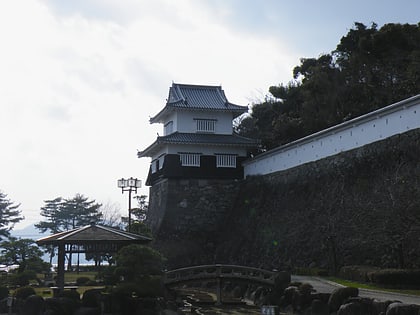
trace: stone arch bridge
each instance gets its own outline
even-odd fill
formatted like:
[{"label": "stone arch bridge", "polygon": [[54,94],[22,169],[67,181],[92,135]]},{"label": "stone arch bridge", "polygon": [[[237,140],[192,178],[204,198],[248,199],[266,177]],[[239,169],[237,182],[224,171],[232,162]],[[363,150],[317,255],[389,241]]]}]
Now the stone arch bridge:
[{"label": "stone arch bridge", "polygon": [[209,280],[216,280],[217,284],[217,300],[216,304],[222,304],[222,286],[223,280],[230,280],[243,281],[247,283],[253,283],[269,287],[274,287],[276,279],[279,274],[279,272],[244,266],[215,264],[216,265],[202,265],[189,267],[168,271],[164,275],[164,285],[168,288],[188,283]]}]

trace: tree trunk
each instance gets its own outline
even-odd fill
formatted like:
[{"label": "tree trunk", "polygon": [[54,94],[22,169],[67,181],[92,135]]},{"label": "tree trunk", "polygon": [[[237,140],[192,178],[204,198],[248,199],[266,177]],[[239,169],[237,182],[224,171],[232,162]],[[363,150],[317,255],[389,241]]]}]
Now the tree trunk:
[{"label": "tree trunk", "polygon": [[398,244],[397,249],[398,261],[398,265],[400,269],[404,269],[405,268],[404,253],[403,249],[403,245],[402,241]]}]

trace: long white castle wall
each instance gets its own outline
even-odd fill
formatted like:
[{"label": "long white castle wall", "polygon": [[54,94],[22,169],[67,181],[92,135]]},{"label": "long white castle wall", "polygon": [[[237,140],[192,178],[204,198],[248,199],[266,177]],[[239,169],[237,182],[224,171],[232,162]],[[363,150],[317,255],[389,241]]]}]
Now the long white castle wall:
[{"label": "long white castle wall", "polygon": [[254,158],[243,163],[244,167],[244,176],[257,175],[262,175],[284,170],[346,151],[354,149],[413,129],[420,128],[420,94],[410,98],[337,125],[274,149],[261,154]]}]

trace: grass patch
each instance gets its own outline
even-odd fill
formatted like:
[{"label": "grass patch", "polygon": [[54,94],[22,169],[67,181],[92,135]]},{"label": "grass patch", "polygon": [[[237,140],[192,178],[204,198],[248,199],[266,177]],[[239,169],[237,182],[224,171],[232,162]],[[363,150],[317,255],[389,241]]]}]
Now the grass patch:
[{"label": "grass patch", "polygon": [[343,286],[352,287],[363,289],[375,290],[380,291],[391,292],[403,294],[408,294],[413,295],[420,296],[420,290],[410,289],[400,289],[386,288],[372,284],[369,284],[352,281],[342,279],[334,277],[326,277],[327,280],[343,285]]}]

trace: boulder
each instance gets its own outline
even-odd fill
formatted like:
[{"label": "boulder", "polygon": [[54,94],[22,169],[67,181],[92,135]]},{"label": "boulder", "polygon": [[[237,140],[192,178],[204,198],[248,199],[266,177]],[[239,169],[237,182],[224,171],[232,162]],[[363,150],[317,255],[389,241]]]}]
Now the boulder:
[{"label": "boulder", "polygon": [[342,304],[339,308],[337,315],[370,315],[370,314],[363,311],[362,308],[363,310],[362,304],[361,304],[357,302],[349,302],[351,303]]},{"label": "boulder", "polygon": [[274,282],[274,286],[273,290],[275,291],[282,292],[290,285],[291,281],[291,276],[290,272],[282,271],[280,272],[278,272],[275,278]]},{"label": "boulder", "polygon": [[410,304],[395,302],[396,303],[392,303],[388,306],[385,314],[388,315],[418,315],[420,307],[420,305]]},{"label": "boulder", "polygon": [[43,315],[45,310],[45,302],[43,298],[37,295],[32,295],[28,297],[27,297],[23,304],[20,314],[29,315]]},{"label": "boulder", "polygon": [[357,297],[359,292],[358,288],[346,287],[342,287],[335,289],[331,294],[328,303],[330,312],[334,312],[338,311],[341,305],[350,297]]},{"label": "boulder", "polygon": [[288,286],[284,291],[284,301],[285,305],[292,305],[294,302],[296,297],[297,291],[298,293],[298,288],[294,286]]},{"label": "boulder", "polygon": [[375,299],[372,301],[372,305],[373,313],[378,315],[382,314],[384,315],[389,305],[399,301],[389,301],[391,300],[384,301],[380,301]]},{"label": "boulder", "polygon": [[341,305],[337,313],[337,315],[376,315],[373,311],[373,309],[372,304],[373,300],[368,298],[363,298],[358,297],[354,298],[350,298],[346,300],[348,301]]},{"label": "boulder", "polygon": [[311,305],[311,315],[327,315],[329,314],[329,310],[328,303],[324,300],[325,301],[318,299],[313,299]]}]

